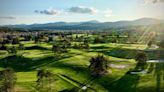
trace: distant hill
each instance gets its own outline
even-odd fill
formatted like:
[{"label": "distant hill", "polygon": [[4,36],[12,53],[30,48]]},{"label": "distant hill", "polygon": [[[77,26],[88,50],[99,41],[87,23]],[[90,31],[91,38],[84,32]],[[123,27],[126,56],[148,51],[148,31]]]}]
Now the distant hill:
[{"label": "distant hill", "polygon": [[133,21],[124,21],[108,22],[100,22],[95,20],[91,21],[83,22],[58,22],[50,23],[40,24],[24,25],[10,25],[7,27],[21,28],[30,29],[41,30],[45,29],[50,30],[95,30],[106,29],[111,28],[126,27],[131,26],[146,25],[160,24],[164,23],[164,20],[160,20],[151,18],[140,18],[142,19],[138,19]]}]

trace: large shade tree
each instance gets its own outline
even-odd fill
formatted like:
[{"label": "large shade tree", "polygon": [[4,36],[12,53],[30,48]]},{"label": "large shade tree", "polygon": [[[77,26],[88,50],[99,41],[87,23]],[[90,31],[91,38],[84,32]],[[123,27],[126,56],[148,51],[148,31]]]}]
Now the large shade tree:
[{"label": "large shade tree", "polygon": [[164,40],[161,40],[158,45],[160,48],[164,48]]},{"label": "large shade tree", "polygon": [[135,70],[144,70],[146,67],[147,63],[146,62],[148,59],[147,54],[144,52],[138,52],[136,55],[135,59],[137,62],[137,66],[136,64]]},{"label": "large shade tree", "polygon": [[38,92],[44,92],[48,90],[50,91],[48,92],[50,92],[53,90],[51,89],[53,85],[52,84],[54,81],[54,77],[53,73],[47,70],[43,69],[42,69],[40,70],[39,70],[37,74],[37,78],[38,78],[36,82],[37,84],[36,88],[40,91]]},{"label": "large shade tree", "polygon": [[21,43],[20,42],[18,37],[14,37],[16,38],[13,38],[12,43],[13,45]]},{"label": "large shade tree", "polygon": [[93,75],[102,75],[106,73],[107,71],[108,65],[107,65],[109,60],[104,56],[102,55],[97,55],[96,57],[92,57],[90,60],[90,63],[89,68],[91,71]]},{"label": "large shade tree", "polygon": [[58,54],[61,53],[61,47],[58,45],[53,45],[52,47],[52,51],[54,54]]},{"label": "large shade tree", "polygon": [[1,71],[0,72],[0,92],[14,92],[14,88],[16,81],[16,77],[15,73],[13,69],[8,68],[8,69]]}]

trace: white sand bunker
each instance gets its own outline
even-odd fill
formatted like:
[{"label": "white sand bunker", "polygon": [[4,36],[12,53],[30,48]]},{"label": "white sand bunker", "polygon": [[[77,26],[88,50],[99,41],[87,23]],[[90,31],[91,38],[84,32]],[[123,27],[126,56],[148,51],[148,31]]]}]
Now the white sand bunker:
[{"label": "white sand bunker", "polygon": [[130,74],[146,74],[148,72],[144,70],[143,71],[135,72],[130,72]]},{"label": "white sand bunker", "polygon": [[145,62],[152,63],[164,63],[164,60],[149,60]]},{"label": "white sand bunker", "polygon": [[123,69],[129,66],[124,64],[121,65],[113,64],[108,65],[112,68],[116,68]]}]

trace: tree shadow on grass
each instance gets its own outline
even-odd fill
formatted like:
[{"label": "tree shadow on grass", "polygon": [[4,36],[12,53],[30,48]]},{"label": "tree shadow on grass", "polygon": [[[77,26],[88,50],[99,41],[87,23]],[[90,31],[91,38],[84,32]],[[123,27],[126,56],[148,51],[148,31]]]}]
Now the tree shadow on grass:
[{"label": "tree shadow on grass", "polygon": [[[62,62],[57,62],[59,63],[55,63],[55,64],[51,66],[56,67],[67,69],[68,69],[79,72],[83,74],[87,73],[85,74],[88,75],[86,81],[82,81],[84,82],[77,80],[83,84],[80,85],[85,86],[83,85],[88,85],[88,84],[94,88],[94,87],[95,84],[93,83],[99,84],[101,85],[110,92],[133,92],[135,90],[139,80],[139,75],[131,75],[127,73],[128,74],[126,74],[118,80],[114,82],[111,83],[110,81],[112,81],[116,79],[116,78],[108,76],[105,78],[104,78],[105,76],[101,78],[102,77],[97,78],[99,77],[93,78],[95,77],[90,77],[89,74],[90,73],[87,69],[87,67],[79,66],[78,66],[75,64],[65,64]],[[77,91],[81,88],[77,87],[73,87],[72,89],[66,89],[60,92],[79,92]],[[95,88],[97,90],[93,90],[93,92],[98,92],[98,90],[100,90]],[[87,92],[89,91],[84,91]],[[66,73],[65,75],[67,75]]]},{"label": "tree shadow on grass", "polygon": [[[64,74],[57,74],[57,76],[66,82],[73,86],[73,87],[69,89],[65,89],[61,91],[58,92],[97,92],[98,89],[93,88],[92,84],[93,86],[93,81],[97,78],[92,76],[87,76],[89,77],[85,79],[87,80],[83,82],[76,79],[73,79],[72,76],[68,76]],[[86,87],[84,90],[83,87]],[[65,78],[62,78],[63,77]]]},{"label": "tree shadow on grass", "polygon": [[104,88],[110,92],[138,92],[136,91],[137,87],[137,86],[139,82],[140,76],[138,75],[132,75],[128,73],[130,72],[129,70],[126,74],[125,72],[125,76],[124,74],[121,78],[118,79],[110,76],[106,76],[105,80],[101,81],[103,80],[99,80],[97,81],[98,83],[99,84],[104,87]]},{"label": "tree shadow on grass", "polygon": [[82,91],[79,91],[83,89],[81,88],[87,85],[89,85],[91,86],[87,88],[88,91],[86,91],[85,92],[91,91],[88,90],[92,90],[91,92],[97,92],[96,91],[96,90],[92,88],[92,83],[95,79],[96,78],[90,75],[90,71],[89,71],[87,66],[72,64],[61,62],[56,62],[53,64],[51,64],[51,67],[54,67],[62,69],[62,68],[65,69],[72,71],[75,71],[75,74],[79,76],[80,77],[84,77],[87,79],[85,80],[81,80],[73,79],[72,75],[71,77],[68,71],[68,73],[61,73],[60,75],[64,77],[73,82],[77,83],[79,86],[80,87],[74,86],[74,87],[70,89],[66,89],[59,92],[84,92],[85,91]]},{"label": "tree shadow on grass", "polygon": [[128,59],[135,58],[133,57],[137,54],[135,54],[136,50],[131,49],[121,48],[125,45],[120,45],[116,47],[109,47],[101,46],[91,47],[91,50],[89,51],[93,52],[97,52],[102,53],[106,55],[120,58],[124,58]]},{"label": "tree shadow on grass", "polygon": [[39,59],[40,60],[35,60],[28,58],[26,58],[22,56],[12,55],[14,56],[10,56],[0,59],[0,67],[6,68],[8,67],[12,68],[17,72],[28,71],[36,69],[42,66],[44,66],[50,64],[50,63],[58,61],[58,60],[71,57],[71,56],[68,55],[64,56],[57,57],[51,56]]},{"label": "tree shadow on grass", "polygon": [[109,47],[106,49],[107,48],[103,49],[104,48],[100,49],[95,49],[96,47],[92,49],[91,52],[97,52],[102,53],[106,55],[120,58],[124,58],[129,59],[134,58],[134,57],[136,54],[136,50],[126,49],[124,47],[124,49],[120,47],[116,47],[112,48],[113,47]]},{"label": "tree shadow on grass", "polygon": [[138,92],[136,91],[137,85],[139,82],[140,76],[138,75],[125,74],[125,75],[120,78],[120,79],[113,83],[112,84],[109,90],[112,92]]},{"label": "tree shadow on grass", "polygon": [[54,67],[62,69],[63,68],[64,69],[68,69],[74,71],[78,74],[79,73],[89,73],[88,68],[85,66],[73,64],[71,64],[63,62],[55,62],[53,65],[53,62],[50,66],[50,67]]},{"label": "tree shadow on grass", "polygon": [[90,49],[97,49],[95,50],[100,49],[109,49],[109,47],[101,46],[93,46],[95,47],[90,47]]},{"label": "tree shadow on grass", "polygon": [[164,92],[164,63],[151,63],[149,66],[149,68],[148,73],[149,73],[153,72],[154,74],[154,76],[156,80],[156,92]]},{"label": "tree shadow on grass", "polygon": [[[163,92],[164,91],[164,84],[163,84],[164,83],[164,63],[162,63],[160,64],[160,63],[157,63],[155,66],[157,67],[155,67],[155,76],[156,76],[156,90],[157,92]],[[161,85],[162,83],[163,85]],[[162,87],[163,86],[163,87]]]},{"label": "tree shadow on grass", "polygon": [[118,75],[118,77],[110,75],[104,76],[102,81],[102,79],[97,81],[98,83],[99,84],[104,87],[104,88],[110,92],[138,92],[137,85],[139,84],[140,76],[139,74],[131,74],[132,71],[135,71],[135,66],[134,69],[130,69],[126,72],[125,73],[122,77],[119,77]]},{"label": "tree shadow on grass", "polygon": [[39,50],[51,50],[49,49],[44,47],[38,46],[30,46],[32,47],[27,47],[24,49],[29,50],[36,50],[34,49]]},{"label": "tree shadow on grass", "polygon": [[[95,52],[102,53],[106,55],[120,58],[131,59],[135,58],[136,55],[138,51],[139,51],[141,50],[132,49],[128,49],[120,47],[122,46],[114,47],[110,47],[99,46],[95,47],[91,47],[90,53],[91,52]],[[157,59],[156,53],[157,55],[158,51],[159,50],[145,50],[145,51],[149,57],[149,59]]]},{"label": "tree shadow on grass", "polygon": [[[104,87],[104,88],[110,92],[137,92],[137,86],[139,82],[140,76],[138,75],[132,75],[128,73],[130,72],[129,70],[126,74],[119,79],[113,82],[110,81],[112,81],[116,79],[116,78],[108,76],[104,79],[104,76],[102,81],[102,78],[88,78],[85,82],[84,80],[83,85],[85,85],[89,84],[93,86],[94,86],[94,83],[98,83],[99,84]],[[77,67],[76,68],[77,70],[82,73],[82,72],[86,72],[86,71],[85,67],[84,69]],[[73,90],[79,90],[79,88],[75,87],[71,89],[71,91],[74,92],[78,92],[76,91],[72,91]],[[69,65],[65,66],[63,66],[69,68],[73,69],[75,68],[71,66],[73,65],[67,66]],[[98,89],[94,90],[96,91],[100,90]],[[63,92],[67,91],[65,90],[63,90]],[[70,91],[66,90],[69,92],[70,92]],[[80,69],[81,71],[78,70]],[[92,81],[93,83],[91,83]]]},{"label": "tree shadow on grass", "polygon": [[156,80],[156,92],[164,92],[164,50],[158,50],[158,54],[156,55],[158,58],[159,62],[151,62],[149,65],[148,73],[153,73]]},{"label": "tree shadow on grass", "polygon": [[[97,91],[93,88],[87,85],[91,85],[89,84],[96,78],[92,77],[90,77],[87,79],[88,80],[82,83],[77,80],[74,79],[70,77],[63,74],[61,74],[59,75],[66,78],[66,80],[68,80],[77,84],[77,85],[72,84],[74,83],[69,83],[75,86],[74,87],[70,89],[67,89],[68,92],[87,92],[90,91],[88,92],[92,91],[90,92],[95,92]],[[86,90],[85,91],[81,88],[85,86],[86,86],[87,86]],[[62,90],[64,91],[60,91],[60,92],[64,92],[67,90]],[[87,90],[88,90],[89,91],[87,91]]]}]

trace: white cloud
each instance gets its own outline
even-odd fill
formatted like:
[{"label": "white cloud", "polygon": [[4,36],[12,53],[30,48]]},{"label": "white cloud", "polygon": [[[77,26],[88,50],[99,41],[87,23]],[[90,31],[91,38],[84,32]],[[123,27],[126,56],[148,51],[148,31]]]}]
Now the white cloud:
[{"label": "white cloud", "polygon": [[58,15],[62,13],[63,11],[62,10],[58,10],[53,8],[50,8],[46,10],[35,10],[35,13],[37,13],[49,15]]},{"label": "white cloud", "polygon": [[98,10],[92,7],[78,6],[74,7],[69,8],[68,12],[74,13],[87,14],[93,14],[97,13]]},{"label": "white cloud", "polygon": [[160,3],[164,3],[164,0],[144,0],[145,4],[146,4],[153,3],[151,4]]},{"label": "white cloud", "polygon": [[73,7],[66,9],[60,9],[60,10],[52,8],[52,7],[48,9],[44,10],[35,10],[34,12],[36,13],[50,15],[57,15],[64,14],[73,13],[86,14],[94,14],[98,12],[98,10],[92,7],[78,6],[74,7]]},{"label": "white cloud", "polygon": [[111,17],[113,15],[113,11],[110,9],[108,9],[104,11],[105,17]]}]

